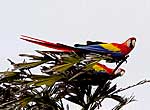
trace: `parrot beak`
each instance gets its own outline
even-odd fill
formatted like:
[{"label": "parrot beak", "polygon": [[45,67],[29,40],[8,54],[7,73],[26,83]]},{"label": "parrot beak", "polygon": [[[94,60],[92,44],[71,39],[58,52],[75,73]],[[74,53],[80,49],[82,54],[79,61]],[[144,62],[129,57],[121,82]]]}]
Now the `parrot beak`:
[{"label": "parrot beak", "polygon": [[135,47],[136,39],[132,39],[131,42],[132,47]]},{"label": "parrot beak", "polygon": [[113,74],[117,75],[122,76],[125,74],[125,70],[121,68],[120,68]]}]

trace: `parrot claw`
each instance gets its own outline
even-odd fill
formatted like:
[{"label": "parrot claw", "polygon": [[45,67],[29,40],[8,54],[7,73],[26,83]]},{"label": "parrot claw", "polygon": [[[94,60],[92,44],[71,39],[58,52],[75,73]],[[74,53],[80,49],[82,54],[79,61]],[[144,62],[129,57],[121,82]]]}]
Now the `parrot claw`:
[{"label": "parrot claw", "polygon": [[123,60],[127,63],[127,59],[129,56],[130,55],[126,55]]}]

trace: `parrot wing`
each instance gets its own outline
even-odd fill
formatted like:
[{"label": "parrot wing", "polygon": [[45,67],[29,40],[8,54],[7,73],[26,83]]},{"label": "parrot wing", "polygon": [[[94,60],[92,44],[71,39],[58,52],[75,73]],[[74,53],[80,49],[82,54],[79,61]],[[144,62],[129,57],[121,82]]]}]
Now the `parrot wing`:
[{"label": "parrot wing", "polygon": [[119,48],[115,46],[110,43],[104,43],[106,44],[102,43],[104,44],[100,44],[86,45],[79,45],[81,44],[75,45],[76,48],[89,51],[99,53],[103,53],[110,54],[114,52],[118,52],[119,54],[120,50]]},{"label": "parrot wing", "polygon": [[109,68],[106,66],[102,64],[98,63],[94,65],[93,68],[96,72],[104,72],[108,74],[111,74],[113,71],[113,69]]},{"label": "parrot wing", "polygon": [[87,41],[87,45],[100,44],[107,44],[105,42],[95,41],[96,42],[91,41]]},{"label": "parrot wing", "polygon": [[74,45],[75,47],[86,46],[99,44],[108,44],[104,42],[94,41],[95,42],[91,41],[87,41],[86,44],[87,45],[81,44],[76,44]]}]

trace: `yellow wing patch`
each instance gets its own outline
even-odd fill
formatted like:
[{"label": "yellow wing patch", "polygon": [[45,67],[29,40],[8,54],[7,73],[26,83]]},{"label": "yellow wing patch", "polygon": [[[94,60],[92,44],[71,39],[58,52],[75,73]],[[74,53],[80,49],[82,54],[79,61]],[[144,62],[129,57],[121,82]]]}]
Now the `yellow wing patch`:
[{"label": "yellow wing patch", "polygon": [[93,68],[96,72],[103,71],[105,71],[104,68],[98,65],[94,65]]},{"label": "yellow wing patch", "polygon": [[108,44],[99,44],[100,46],[110,51],[112,51],[116,52],[120,51],[120,49],[112,44],[110,43]]}]

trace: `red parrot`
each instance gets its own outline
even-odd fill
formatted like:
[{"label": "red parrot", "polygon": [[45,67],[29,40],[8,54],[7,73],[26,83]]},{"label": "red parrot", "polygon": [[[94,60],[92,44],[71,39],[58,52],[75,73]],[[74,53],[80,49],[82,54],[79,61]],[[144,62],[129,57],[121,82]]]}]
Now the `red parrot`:
[{"label": "red parrot", "polygon": [[131,51],[135,46],[136,38],[134,37],[129,38],[129,39],[122,43],[108,43],[100,42],[96,41],[96,42],[89,41],[88,40],[86,45],[77,44],[73,45],[75,46],[73,47],[66,45],[58,43],[53,43],[42,40],[41,40],[34,38],[22,35],[21,39],[40,45],[50,48],[51,48],[62,51],[63,52],[71,52],[88,53],[96,53],[104,55],[107,55],[115,59],[121,59],[123,58],[131,52]]},{"label": "red parrot", "polygon": [[113,76],[120,76],[124,75],[125,71],[124,69],[120,68],[118,68],[114,73],[114,69],[108,67],[102,64],[98,63],[94,65],[93,68],[96,72],[95,74],[99,75],[100,74],[105,74]]}]

